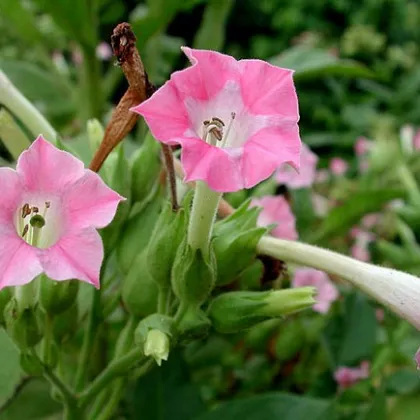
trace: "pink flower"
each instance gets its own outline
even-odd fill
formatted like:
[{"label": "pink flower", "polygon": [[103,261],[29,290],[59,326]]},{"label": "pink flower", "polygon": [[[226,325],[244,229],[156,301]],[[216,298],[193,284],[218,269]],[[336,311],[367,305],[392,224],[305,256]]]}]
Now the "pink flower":
[{"label": "pink flower", "polygon": [[95,229],[104,227],[112,221],[119,203],[123,198],[105,185],[101,178],[94,172],[84,169],[83,163],[68,153],[58,150],[40,135],[31,146],[18,159],[16,170],[8,168],[0,168],[0,182],[2,186],[2,198],[0,204],[0,287],[23,285],[29,282],[43,271],[54,280],[80,279],[99,287],[99,272],[103,257],[103,247],[100,235]]},{"label": "pink flower", "polygon": [[154,137],[160,141],[169,145],[180,144],[182,148],[181,160],[185,174],[185,182],[196,180],[204,180],[212,190],[222,192],[229,192],[252,187],[270,176],[282,163],[288,163],[297,169],[299,165],[300,141],[298,125],[298,102],[292,78],[293,71],[276,67],[260,60],[238,60],[214,51],[198,50],[182,47],[184,52],[192,62],[192,66],[184,70],[173,73],[170,80],[149,99],[132,109],[144,117]]},{"label": "pink flower", "polygon": [[352,257],[358,260],[365,262],[369,262],[371,258],[370,253],[367,247],[359,244],[355,243],[351,248],[350,252]]},{"label": "pink flower", "polygon": [[372,141],[364,137],[360,137],[356,140],[355,147],[354,145],[355,152],[358,157],[365,155],[369,152],[372,147]]},{"label": "pink flower", "polygon": [[292,287],[314,286],[317,290],[316,303],[313,307],[314,310],[320,313],[327,313],[331,305],[338,297],[338,292],[336,287],[329,279],[328,275],[321,271],[310,268],[300,268],[295,271],[292,283]]},{"label": "pink flower", "polygon": [[298,188],[310,187],[314,182],[316,174],[316,167],[318,159],[317,155],[312,152],[309,147],[302,143],[300,166],[300,171],[298,172],[293,168],[286,164],[283,164],[277,171],[275,175],[276,180],[281,184],[284,184],[291,189]]},{"label": "pink flower", "polygon": [[96,55],[100,60],[107,61],[111,59],[113,55],[113,52],[110,45],[106,42],[102,42],[97,45],[96,50]]},{"label": "pink flower", "polygon": [[363,361],[360,366],[355,368],[345,367],[340,367],[336,370],[334,374],[334,378],[338,384],[341,390],[346,389],[354,385],[360,381],[369,377],[369,373],[370,363],[367,361]]},{"label": "pink flower", "polygon": [[314,211],[317,216],[322,217],[326,216],[331,206],[331,204],[329,200],[320,194],[312,193],[312,203]]},{"label": "pink flower", "polygon": [[321,169],[316,172],[315,181],[317,183],[323,183],[327,182],[330,178],[330,172],[326,169]]},{"label": "pink flower", "polygon": [[348,169],[348,163],[343,159],[337,157],[330,160],[330,169],[333,174],[339,176],[343,175]]},{"label": "pink flower", "polygon": [[259,216],[257,222],[259,226],[267,226],[271,224],[278,224],[270,233],[275,237],[285,239],[296,240],[298,237],[295,226],[295,218],[286,199],[282,196],[266,196],[259,198],[254,198],[251,203],[252,207],[258,206],[263,208]]},{"label": "pink flower", "polygon": [[370,229],[377,225],[380,219],[380,214],[376,213],[369,213],[362,218],[361,222],[362,226],[366,228],[366,229]]},{"label": "pink flower", "polygon": [[413,142],[413,146],[415,150],[419,150],[420,148],[420,130],[417,130],[414,136]]}]

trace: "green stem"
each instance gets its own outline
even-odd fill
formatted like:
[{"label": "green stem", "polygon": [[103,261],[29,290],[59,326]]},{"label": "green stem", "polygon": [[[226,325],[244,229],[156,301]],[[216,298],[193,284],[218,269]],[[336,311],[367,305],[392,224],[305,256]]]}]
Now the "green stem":
[{"label": "green stem", "polygon": [[0,69],[0,103],[2,104],[28,128],[34,136],[41,134],[48,140],[52,142],[56,141],[57,133],[50,124],[40,112],[31,103],[11,82],[4,73]]},{"label": "green stem", "polygon": [[42,350],[42,359],[45,364],[49,366],[51,363],[51,346],[53,329],[53,325],[52,321],[51,316],[47,313],[45,317],[44,338],[43,337]]},{"label": "green stem", "polygon": [[412,172],[410,170],[405,164],[400,164],[397,169],[398,175],[400,180],[404,186],[408,191],[410,197],[413,203],[420,206],[420,191]]},{"label": "green stem", "polygon": [[19,310],[22,311],[26,309],[34,307],[38,301],[38,296],[39,284],[38,277],[31,282],[21,286],[16,286],[14,290],[14,295],[16,299],[18,306]]},{"label": "green stem", "polygon": [[100,411],[93,414],[88,420],[107,420],[111,419],[120,401],[122,393],[124,389],[124,381],[119,378],[113,386],[112,391],[105,405],[101,407]]},{"label": "green stem", "polygon": [[84,407],[108,385],[112,381],[120,376],[124,375],[128,372],[138,363],[147,359],[139,348],[135,348],[120,358],[111,362],[97,378],[80,394],[80,406]]},{"label": "green stem", "polygon": [[23,131],[15,121],[10,113],[3,107],[0,111],[0,137],[8,150],[15,160],[17,160],[21,153],[29,147],[31,143]]},{"label": "green stem", "polygon": [[81,100],[85,107],[85,114],[84,116],[85,122],[91,118],[100,118],[102,109],[102,99],[101,82],[99,60],[96,58],[95,49],[85,48],[83,60],[82,78],[81,82],[82,86],[81,93]]},{"label": "green stem", "polygon": [[194,249],[201,249],[204,255],[207,255],[209,251],[209,246],[214,222],[219,201],[222,195],[222,194],[214,191],[209,188],[205,182],[201,181],[197,181],[195,190],[188,231],[188,244]]},{"label": "green stem", "polygon": [[89,362],[90,359],[95,336],[97,323],[100,318],[99,314],[100,310],[101,296],[100,291],[96,290],[93,293],[92,302],[92,306],[89,313],[87,329],[86,329],[83,341],[82,348],[80,355],[80,359],[78,365],[75,378],[75,387],[78,391],[82,389],[86,381]]},{"label": "green stem", "polygon": [[159,286],[158,301],[158,313],[165,314],[169,313],[168,312],[168,306],[169,297],[171,289],[170,288],[161,286],[160,288]]}]

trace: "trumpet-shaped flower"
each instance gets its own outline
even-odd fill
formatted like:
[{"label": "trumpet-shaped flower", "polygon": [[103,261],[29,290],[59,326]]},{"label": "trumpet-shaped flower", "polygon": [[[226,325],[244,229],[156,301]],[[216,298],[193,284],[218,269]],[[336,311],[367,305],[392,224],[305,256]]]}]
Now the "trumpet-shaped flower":
[{"label": "trumpet-shaped flower", "polygon": [[278,238],[296,240],[298,236],[295,225],[295,218],[287,201],[283,196],[265,196],[260,198],[254,198],[251,203],[252,208],[253,207],[257,206],[262,208],[258,218],[257,223],[260,226],[268,226],[272,224],[278,225],[270,232],[273,236]]},{"label": "trumpet-shaped flower", "polygon": [[0,287],[24,285],[29,282],[43,271],[54,280],[80,279],[99,287],[99,272],[103,257],[103,245],[96,228],[103,228],[112,221],[122,197],[107,186],[97,174],[84,168],[83,163],[69,153],[59,150],[40,136],[18,159],[16,171],[9,168],[0,168],[0,181],[3,190],[0,205]]},{"label": "trumpet-shaped flower", "polygon": [[277,67],[260,60],[239,60],[213,51],[197,50],[183,47],[184,52],[192,63],[191,67],[172,74],[171,79],[150,98],[132,109],[144,117],[154,137],[164,143],[171,145],[179,144],[182,148],[181,160],[185,174],[185,181],[204,180],[214,191],[229,192],[252,187],[270,176],[283,162],[299,169],[300,137],[297,123],[299,118],[297,97],[292,79],[293,71]]},{"label": "trumpet-shaped flower", "polygon": [[314,286],[317,290],[316,303],[313,307],[314,310],[320,313],[327,313],[332,303],[337,299],[339,295],[336,287],[330,280],[327,274],[321,271],[310,268],[300,268],[295,271],[292,283],[293,287]]},{"label": "trumpet-shaped flower", "polygon": [[314,183],[316,176],[316,167],[318,160],[317,155],[311,151],[309,147],[302,143],[300,167],[300,171],[298,172],[293,168],[286,164],[282,165],[278,170],[275,175],[276,180],[281,184],[284,184],[288,187],[293,189],[309,187]]}]

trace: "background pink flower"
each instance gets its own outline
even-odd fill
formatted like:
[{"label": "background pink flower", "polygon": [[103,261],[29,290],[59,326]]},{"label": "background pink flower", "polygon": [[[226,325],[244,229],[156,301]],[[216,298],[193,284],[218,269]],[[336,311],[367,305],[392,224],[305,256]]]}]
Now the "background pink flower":
[{"label": "background pink flower", "polygon": [[313,307],[314,310],[320,313],[327,313],[331,305],[339,296],[338,291],[334,284],[330,280],[327,274],[318,270],[310,268],[299,268],[295,270],[292,282],[292,287],[314,286],[317,290],[316,303]]},{"label": "background pink flower", "polygon": [[80,279],[99,287],[99,272],[103,257],[103,247],[101,239],[96,229],[105,227],[112,221],[122,197],[108,187],[96,173],[85,169],[82,162],[67,152],[59,150],[40,136],[18,159],[16,171],[9,168],[0,168],[0,182],[2,186],[2,199],[0,203],[0,287],[23,285],[29,282],[43,271],[54,280]]},{"label": "background pink flower", "polygon": [[357,139],[354,148],[356,155],[359,157],[368,153],[372,147],[373,142],[362,136]]},{"label": "background pink flower", "polygon": [[182,49],[192,63],[192,67],[173,73],[170,80],[149,99],[132,109],[144,117],[154,137],[165,144],[180,144],[182,148],[181,160],[185,174],[185,182],[196,180],[204,180],[214,191],[229,192],[251,187],[272,175],[281,164],[288,163],[296,168],[299,168],[300,139],[297,123],[299,118],[297,97],[292,79],[293,71],[276,67],[260,60],[236,60],[229,56],[212,51],[196,50],[185,47]]},{"label": "background pink flower", "polygon": [[341,390],[346,389],[354,385],[360,381],[369,377],[369,373],[370,363],[367,361],[363,361],[360,366],[355,368],[347,367],[340,367],[336,370],[334,374],[334,378],[338,384]]},{"label": "background pink flower", "polygon": [[333,174],[339,176],[343,175],[348,169],[348,164],[344,159],[337,157],[331,159],[330,164],[330,169]]},{"label": "background pink flower", "polygon": [[278,238],[285,239],[296,240],[298,237],[295,226],[295,218],[287,201],[283,196],[267,196],[259,198],[254,198],[251,203],[252,207],[258,206],[263,208],[258,218],[258,226],[267,226],[271,224],[278,224],[271,232],[272,235]]},{"label": "background pink flower", "polygon": [[298,173],[293,167],[286,164],[284,164],[279,168],[275,174],[275,178],[280,184],[284,184],[290,188],[302,188],[311,186],[314,182],[316,174],[316,167],[318,160],[317,155],[311,151],[309,147],[302,143],[302,146],[300,160],[300,169]]}]

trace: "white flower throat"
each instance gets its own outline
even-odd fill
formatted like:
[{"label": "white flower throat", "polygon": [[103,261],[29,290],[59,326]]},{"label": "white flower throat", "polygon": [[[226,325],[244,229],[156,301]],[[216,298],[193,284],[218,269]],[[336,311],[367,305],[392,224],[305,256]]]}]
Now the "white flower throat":
[{"label": "white flower throat", "polygon": [[51,211],[51,201],[45,201],[39,204],[37,199],[37,203],[31,205],[27,202],[17,210],[15,217],[15,226],[18,233],[21,238],[30,245],[39,248],[48,248],[56,242],[58,236],[55,227],[56,217],[54,217],[54,211]]}]

